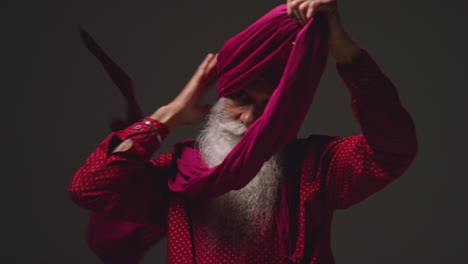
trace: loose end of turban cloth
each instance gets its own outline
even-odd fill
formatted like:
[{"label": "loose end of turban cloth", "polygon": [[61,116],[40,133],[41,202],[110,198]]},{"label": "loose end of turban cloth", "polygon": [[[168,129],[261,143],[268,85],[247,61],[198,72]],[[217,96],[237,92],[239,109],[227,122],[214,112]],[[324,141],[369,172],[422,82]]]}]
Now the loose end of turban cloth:
[{"label": "loose end of turban cloth", "polygon": [[95,56],[104,68],[110,77],[119,89],[125,100],[126,104],[126,109],[127,119],[125,120],[115,117],[110,120],[109,125],[110,129],[113,131],[121,130],[127,127],[141,119],[143,115],[141,108],[134,94],[134,87],[132,79],[129,76],[121,67],[112,60],[108,54],[104,51],[87,31],[81,28],[80,29],[80,33],[82,41],[88,50],[90,52]]}]

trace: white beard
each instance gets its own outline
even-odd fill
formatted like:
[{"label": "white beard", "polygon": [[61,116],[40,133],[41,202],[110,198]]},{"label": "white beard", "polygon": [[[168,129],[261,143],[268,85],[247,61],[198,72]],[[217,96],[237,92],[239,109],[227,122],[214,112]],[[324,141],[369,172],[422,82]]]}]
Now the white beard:
[{"label": "white beard", "polygon": [[[238,244],[251,243],[252,236],[271,234],[274,227],[279,186],[282,178],[282,156],[280,151],[264,164],[258,174],[242,189],[231,191],[216,198],[205,201],[201,207],[204,215],[204,225],[211,243],[216,244],[227,238],[233,240]],[[198,148],[206,164],[211,167],[220,164],[242,137],[247,128],[240,120],[234,120],[226,113],[224,101],[222,97],[213,107],[205,126],[198,138]]]}]

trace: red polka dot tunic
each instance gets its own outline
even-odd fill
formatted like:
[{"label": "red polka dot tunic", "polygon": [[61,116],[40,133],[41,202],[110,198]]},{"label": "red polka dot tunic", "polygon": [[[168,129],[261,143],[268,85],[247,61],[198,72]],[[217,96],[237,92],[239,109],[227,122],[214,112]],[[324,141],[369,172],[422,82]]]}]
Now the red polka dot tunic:
[{"label": "red polka dot tunic", "polygon": [[[70,198],[78,205],[92,211],[88,224],[86,237],[88,245],[104,263],[138,263],[147,251],[166,234],[168,239],[167,264],[194,264],[229,263],[244,264],[291,263],[334,264],[330,240],[330,229],[334,210],[347,208],[365,199],[402,175],[412,162],[417,152],[417,143],[413,121],[401,104],[396,89],[393,84],[381,71],[366,50],[361,49],[362,54],[352,66],[337,66],[337,70],[351,94],[352,110],[361,128],[361,134],[344,138],[316,135],[292,142],[287,148],[286,171],[281,185],[280,200],[288,196],[290,241],[279,241],[277,228],[268,236],[253,234],[249,245],[239,245],[227,240],[214,248],[207,242],[203,224],[192,205],[194,201],[169,191],[166,180],[176,172],[172,153],[150,158],[168,133],[167,127],[158,121],[147,118],[125,129],[111,133],[90,155],[83,166],[77,170],[71,181],[69,188]],[[285,242],[288,258],[280,254],[280,242]]]}]

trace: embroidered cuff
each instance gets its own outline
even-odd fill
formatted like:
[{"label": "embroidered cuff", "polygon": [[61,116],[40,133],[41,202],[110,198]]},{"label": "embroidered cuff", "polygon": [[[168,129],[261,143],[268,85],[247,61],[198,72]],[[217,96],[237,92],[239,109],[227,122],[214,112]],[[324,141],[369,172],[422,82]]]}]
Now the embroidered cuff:
[{"label": "embroidered cuff", "polygon": [[167,126],[159,121],[151,118],[150,117],[146,117],[141,121],[145,124],[150,127],[151,131],[153,131],[156,135],[159,142],[161,144],[162,142],[167,136],[169,132],[169,130]]}]

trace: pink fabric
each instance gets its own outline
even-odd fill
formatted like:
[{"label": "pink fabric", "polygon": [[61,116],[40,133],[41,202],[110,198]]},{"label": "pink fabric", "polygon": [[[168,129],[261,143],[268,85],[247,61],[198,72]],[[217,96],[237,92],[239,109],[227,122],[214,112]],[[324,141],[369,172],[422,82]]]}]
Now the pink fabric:
[{"label": "pink fabric", "polygon": [[284,70],[295,39],[302,26],[287,16],[286,9],[286,5],[280,5],[262,17],[243,31],[226,41],[219,52],[217,61],[218,77],[218,97],[227,96],[241,90],[249,83],[254,80],[261,74],[267,74],[267,77],[278,83]]},{"label": "pink fabric", "polygon": [[[179,173],[174,177],[170,179],[168,185],[171,190],[188,196],[219,196],[229,191],[241,189],[257,174],[264,162],[289,142],[295,138],[311,104],[324,69],[328,55],[326,18],[317,16],[310,20],[307,25],[298,32],[294,39],[295,45],[291,42],[293,38],[287,37],[286,45],[277,41],[267,42],[261,47],[251,49],[250,45],[257,46],[257,34],[261,42],[269,35],[271,30],[276,30],[275,26],[279,21],[294,32],[295,28],[290,25],[292,21],[286,14],[286,5],[281,5],[271,11],[246,30],[228,41],[221,51],[219,57],[220,78],[221,82],[220,95],[229,94],[237,90],[245,84],[244,78],[250,80],[262,71],[269,70],[267,66],[285,56],[284,45],[292,46],[291,52],[281,79],[278,86],[272,95],[261,117],[252,124],[239,142],[220,165],[210,168],[203,162],[200,153],[195,148],[187,147],[182,143],[177,162]],[[270,30],[256,32],[255,28],[266,28]],[[238,49],[236,45],[247,46]],[[249,51],[255,54],[248,55]],[[242,61],[244,56],[246,60]]]}]

